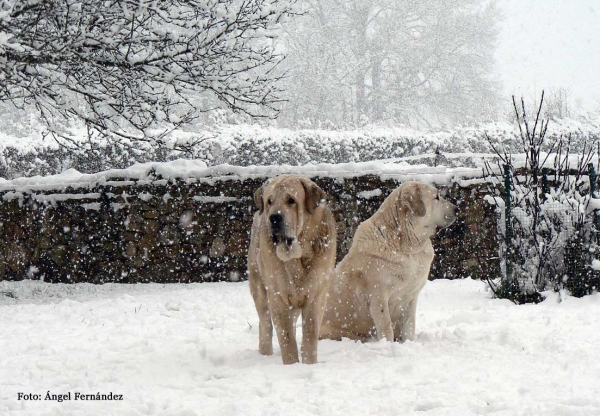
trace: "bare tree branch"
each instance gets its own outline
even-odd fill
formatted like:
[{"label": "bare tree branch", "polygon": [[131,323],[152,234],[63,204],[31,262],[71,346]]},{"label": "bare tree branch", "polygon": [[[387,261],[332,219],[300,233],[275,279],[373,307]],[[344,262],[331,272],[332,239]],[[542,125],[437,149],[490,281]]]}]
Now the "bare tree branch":
[{"label": "bare tree branch", "polygon": [[64,145],[74,145],[72,132],[57,132],[56,120],[81,120],[93,131],[116,140],[144,141],[161,143],[168,131],[190,122],[200,112],[219,106],[257,117],[276,117],[279,105],[283,100],[278,82],[286,74],[276,70],[283,57],[276,45],[281,21],[294,14],[294,0],[116,0],[110,1],[74,0],[39,1],[35,0],[1,0],[0,8],[0,101],[12,101],[15,105],[34,104],[41,112],[52,134],[60,136]]}]

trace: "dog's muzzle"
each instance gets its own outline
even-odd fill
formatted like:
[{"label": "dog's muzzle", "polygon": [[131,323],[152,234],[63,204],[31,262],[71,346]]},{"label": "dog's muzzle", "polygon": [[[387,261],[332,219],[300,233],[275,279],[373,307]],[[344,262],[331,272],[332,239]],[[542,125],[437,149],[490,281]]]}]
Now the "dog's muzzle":
[{"label": "dog's muzzle", "polygon": [[448,226],[454,223],[456,220],[458,216],[458,212],[459,212],[458,208],[456,205],[452,204],[452,209],[451,213],[447,213],[445,216],[446,224],[445,226]]},{"label": "dog's muzzle", "polygon": [[282,214],[277,213],[270,215],[269,219],[271,232],[271,237],[275,246],[284,242],[287,246],[291,247],[295,239],[296,238],[286,236],[284,223]]},{"label": "dog's muzzle", "polygon": [[288,237],[277,235],[272,235],[273,244],[276,245],[280,245],[278,244],[285,243],[290,248],[295,240],[296,239],[292,237]]}]

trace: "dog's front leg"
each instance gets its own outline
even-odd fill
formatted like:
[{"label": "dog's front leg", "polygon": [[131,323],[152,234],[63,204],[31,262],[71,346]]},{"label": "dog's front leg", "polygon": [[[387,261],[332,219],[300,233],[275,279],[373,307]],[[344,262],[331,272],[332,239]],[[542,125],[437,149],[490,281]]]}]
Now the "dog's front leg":
[{"label": "dog's front leg", "polygon": [[394,333],[389,310],[388,299],[380,290],[374,290],[372,293],[369,304],[369,311],[375,325],[378,341],[384,338],[388,341],[394,341]]},{"label": "dog's front leg", "polygon": [[402,313],[401,320],[397,323],[396,328],[396,340],[403,342],[407,340],[414,341],[415,337],[416,319],[417,295],[408,304],[405,311]]},{"label": "dog's front leg", "polygon": [[286,305],[281,304],[277,311],[272,310],[271,314],[281,350],[283,364],[293,364],[299,362],[298,354],[298,350],[295,333],[295,327],[294,323],[295,315],[291,309]]},{"label": "dog's front leg", "polygon": [[326,297],[325,299],[326,293],[324,293],[305,306],[302,311],[302,344],[301,348],[302,362],[305,364],[313,364],[317,363],[317,354],[319,334],[321,323],[323,316]]},{"label": "dog's front leg", "polygon": [[259,353],[263,355],[273,355],[272,339],[273,327],[270,313],[268,303],[266,290],[263,283],[252,275],[252,270],[250,270],[251,281],[250,284],[250,288],[255,304],[256,309],[259,317]]}]

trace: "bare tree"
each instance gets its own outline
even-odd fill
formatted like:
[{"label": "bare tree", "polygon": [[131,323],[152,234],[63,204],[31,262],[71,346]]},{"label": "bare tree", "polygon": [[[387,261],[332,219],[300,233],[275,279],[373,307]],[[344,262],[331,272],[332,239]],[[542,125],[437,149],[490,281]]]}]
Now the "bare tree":
[{"label": "bare tree", "polygon": [[290,69],[289,86],[289,108],[281,115],[295,120],[307,118],[315,122],[331,121],[337,124],[359,124],[364,121],[403,123],[413,125],[439,125],[451,122],[481,119],[482,115],[494,111],[498,101],[497,87],[491,76],[494,48],[497,31],[495,23],[499,20],[499,13],[493,2],[484,2],[480,0],[422,1],[370,0],[304,0],[305,15],[286,27],[285,43],[289,53],[286,65]]},{"label": "bare tree", "polygon": [[571,96],[572,94],[570,89],[563,87],[557,87],[559,88],[550,89],[548,99],[546,100],[545,113],[545,117],[549,119],[557,119],[570,118],[572,114],[571,107]]},{"label": "bare tree", "polygon": [[60,128],[59,121],[82,120],[91,132],[129,143],[144,141],[160,144],[169,131],[190,121],[201,112],[222,107],[260,117],[276,116],[281,98],[277,81],[283,76],[276,70],[283,57],[275,47],[280,23],[293,13],[292,8],[296,0],[40,0],[0,0],[0,101],[10,101],[20,108],[33,103],[47,123],[50,131],[62,144],[79,144],[71,130]]}]

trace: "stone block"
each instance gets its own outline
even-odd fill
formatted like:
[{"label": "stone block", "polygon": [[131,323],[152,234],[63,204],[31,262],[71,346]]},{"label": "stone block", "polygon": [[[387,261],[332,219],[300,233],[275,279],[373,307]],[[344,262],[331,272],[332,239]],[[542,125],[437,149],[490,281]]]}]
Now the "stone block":
[{"label": "stone block", "polygon": [[155,250],[158,246],[159,245],[155,236],[151,235],[144,235],[139,241],[138,245],[140,249],[144,250],[148,252]]},{"label": "stone block", "polygon": [[142,226],[143,232],[147,234],[155,235],[159,230],[161,226],[161,224],[159,220],[155,219],[149,219],[144,222]]},{"label": "stone block", "polygon": [[21,226],[12,221],[8,221],[4,223],[3,231],[5,238],[9,240],[9,241],[22,240],[26,238],[26,234]]},{"label": "stone block", "polygon": [[137,245],[132,241],[128,241],[125,245],[124,250],[124,254],[127,258],[131,259],[137,256],[138,252]]},{"label": "stone block", "polygon": [[63,266],[67,261],[67,255],[68,251],[66,246],[60,245],[58,245],[53,247],[47,252],[52,260],[59,266]]},{"label": "stone block", "polygon": [[131,207],[130,213],[126,221],[128,223],[127,228],[133,230],[131,227],[135,224],[143,224],[146,220],[142,212],[137,210],[136,208],[138,207]]},{"label": "stone block", "polygon": [[29,254],[27,250],[21,245],[17,243],[13,243],[7,245],[4,250],[3,255],[6,264],[10,270],[16,273],[24,273],[26,269],[30,262]]},{"label": "stone block", "polygon": [[227,241],[227,245],[225,253],[240,257],[243,257],[247,255],[248,247],[250,238],[248,233],[242,232],[238,232],[230,235]]},{"label": "stone block", "polygon": [[143,216],[146,219],[155,219],[160,217],[160,212],[156,210],[153,210],[149,211],[144,211]]},{"label": "stone block", "polygon": [[46,250],[50,248],[53,244],[49,237],[45,236],[42,236],[39,241],[39,247],[42,249]]},{"label": "stone block", "polygon": [[160,244],[164,246],[168,246],[177,245],[181,242],[181,234],[177,226],[173,224],[168,224],[163,227],[158,233],[157,239]]},{"label": "stone block", "polygon": [[222,237],[217,237],[212,240],[212,242],[210,247],[209,256],[212,258],[216,257],[220,257],[225,253],[226,247],[225,243]]},{"label": "stone block", "polygon": [[123,231],[122,230],[121,235],[122,240],[127,241],[139,241],[142,236],[142,234],[138,232],[128,231]]}]

